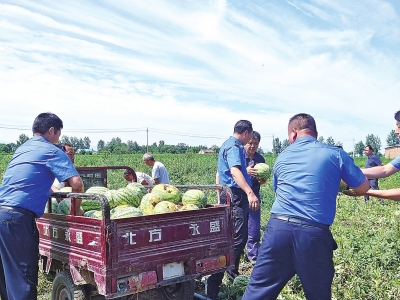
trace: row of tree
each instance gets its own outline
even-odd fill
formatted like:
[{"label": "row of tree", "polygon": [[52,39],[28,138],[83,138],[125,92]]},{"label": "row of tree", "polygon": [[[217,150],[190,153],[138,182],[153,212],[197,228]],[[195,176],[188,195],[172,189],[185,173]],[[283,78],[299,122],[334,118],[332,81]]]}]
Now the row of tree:
[{"label": "row of tree", "polygon": [[[179,143],[176,145],[167,145],[163,140],[159,141],[159,144],[155,143],[151,145],[140,145],[135,141],[129,140],[125,143],[118,137],[110,139],[112,140],[106,143],[104,140],[100,140],[97,145],[97,151],[101,153],[126,154],[151,152],[154,153],[171,153],[175,154],[188,153],[197,153],[202,149],[208,149],[206,145],[190,146],[184,143]],[[90,154],[94,152],[91,149],[91,140],[87,137],[81,138],[65,136],[61,136],[60,143],[68,143],[74,148],[76,152],[83,154],[89,153]],[[365,142],[360,141],[354,145],[354,154],[357,156],[363,156],[365,146],[370,144],[375,153],[379,153],[381,149],[381,141],[379,137],[369,133],[366,137]],[[21,133],[16,143],[2,144],[0,142],[0,153],[12,153],[22,144],[30,138],[26,135]],[[289,140],[285,139],[281,142],[279,138],[273,138],[272,154],[277,155],[282,152],[285,148],[289,146]],[[393,146],[400,145],[400,140],[393,129],[389,134],[386,140],[388,146]],[[343,145],[340,141],[336,141],[331,137],[327,137],[326,141],[322,135],[318,139],[319,141],[330,145],[339,146]],[[219,148],[216,144],[210,147],[216,153],[218,153]],[[263,154],[264,153],[263,149],[259,148],[259,152]]]}]

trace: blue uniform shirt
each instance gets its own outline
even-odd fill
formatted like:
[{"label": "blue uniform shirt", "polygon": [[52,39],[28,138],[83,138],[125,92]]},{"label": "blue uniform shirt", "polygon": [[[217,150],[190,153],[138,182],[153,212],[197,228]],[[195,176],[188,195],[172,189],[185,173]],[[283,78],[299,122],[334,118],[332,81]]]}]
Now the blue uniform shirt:
[{"label": "blue uniform shirt", "polygon": [[[265,163],[265,160],[263,156],[257,152],[254,154],[253,159],[250,159],[246,151],[244,151],[246,163],[246,166],[255,165],[258,163]],[[254,193],[261,202],[260,195],[260,184],[258,180],[255,176],[249,176],[251,181],[251,186]]]},{"label": "blue uniform shirt", "polygon": [[227,140],[226,140],[219,150],[218,161],[218,172],[221,184],[225,184],[230,187],[240,188],[237,184],[233,179],[230,169],[235,166],[239,166],[242,173],[247,183],[251,186],[251,182],[246,170],[246,166],[244,154],[244,149],[243,145],[239,140],[232,136]]},{"label": "blue uniform shirt", "polygon": [[370,155],[372,156],[367,157],[367,162],[366,160],[365,168],[369,168],[377,166],[380,166],[382,163],[380,159],[374,154]]},{"label": "blue uniform shirt", "polygon": [[400,155],[399,155],[390,162],[395,168],[400,169]]},{"label": "blue uniform shirt", "polygon": [[17,149],[8,165],[4,175],[2,185],[0,188],[0,205],[24,208],[33,212],[39,217],[43,214],[44,208],[50,194],[50,189],[56,177],[61,182],[73,176],[79,175],[68,156],[61,150],[41,136],[34,136]]},{"label": "blue uniform shirt", "polygon": [[282,214],[307,219],[316,222],[329,225],[333,223],[336,211],[336,199],[341,179],[350,186],[356,187],[364,183],[365,177],[359,167],[355,165],[353,160],[346,152],[339,148],[318,142],[314,137],[308,136],[299,138],[282,152],[276,160],[273,170],[273,185],[275,192],[275,199],[271,211],[273,213]]}]

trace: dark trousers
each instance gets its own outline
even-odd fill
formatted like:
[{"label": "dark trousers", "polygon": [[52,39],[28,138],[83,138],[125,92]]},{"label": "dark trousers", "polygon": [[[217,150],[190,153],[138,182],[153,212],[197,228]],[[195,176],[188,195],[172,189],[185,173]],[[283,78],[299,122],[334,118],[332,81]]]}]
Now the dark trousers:
[{"label": "dark trousers", "polygon": [[329,226],[320,224],[313,224],[309,222],[300,223],[297,219],[285,221],[277,219],[271,216],[266,228],[260,248],[257,260],[251,275],[250,281],[243,296],[242,300],[268,300],[277,299],[280,292],[289,280],[296,274],[299,276],[307,300],[331,300],[331,286],[334,274],[333,257],[333,250],[337,248],[337,244],[334,240],[330,231]]},{"label": "dark trousers", "polygon": [[[378,179],[370,179],[368,180],[369,182],[370,188],[375,190],[379,190],[378,181]],[[367,201],[369,200],[369,196],[365,195],[367,196],[364,196],[364,200]],[[378,200],[381,200],[379,197]]]},{"label": "dark trousers", "polygon": [[26,214],[22,209],[18,211],[0,206],[0,295],[2,300],[30,300],[37,299],[38,269],[38,259],[39,251],[38,247],[39,241],[39,236],[36,224],[34,213]]},{"label": "dark trousers", "polygon": [[[260,228],[261,208],[258,210],[252,210],[250,209],[248,213],[249,214],[248,221],[248,231],[247,252],[247,256],[249,261],[254,262],[256,261],[259,249],[259,244],[261,236]],[[260,199],[260,195],[257,195],[258,199]]]},{"label": "dark trousers", "polygon": [[[234,243],[234,254],[235,268],[227,273],[230,279],[234,279],[239,273],[239,268],[240,258],[243,253],[245,247],[247,242],[248,234],[248,217],[249,205],[246,193],[244,193],[241,189],[237,188],[231,188],[233,195],[232,204],[234,219],[235,230]],[[207,296],[212,299],[217,299],[219,290],[224,274],[223,272],[222,272],[211,275],[207,280]],[[220,199],[221,203],[226,203],[226,194],[223,192],[221,192]]]}]

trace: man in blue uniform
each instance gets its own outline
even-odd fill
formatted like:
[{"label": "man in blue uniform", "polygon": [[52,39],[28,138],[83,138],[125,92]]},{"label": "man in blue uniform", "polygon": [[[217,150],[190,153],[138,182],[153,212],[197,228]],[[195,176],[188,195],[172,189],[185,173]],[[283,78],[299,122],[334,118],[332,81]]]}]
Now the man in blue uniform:
[{"label": "man in blue uniform", "polygon": [[[244,146],[252,138],[253,132],[252,124],[246,120],[240,120],[235,124],[233,135],[220,147],[218,158],[218,175],[220,183],[229,186],[233,195],[232,203],[235,226],[234,249],[234,253],[235,267],[232,271],[228,272],[228,278],[233,279],[238,275],[240,258],[246,245],[248,234],[248,209],[259,210],[259,202],[251,187],[251,182],[246,169],[246,164],[244,154]],[[214,300],[218,298],[218,293],[224,274],[225,273],[221,272],[210,276],[207,280],[206,288],[208,297]],[[220,203],[226,203],[227,196],[225,192],[221,192],[220,197]]]},{"label": "man in blue uniform", "polygon": [[[34,136],[17,149],[7,167],[0,190],[0,293],[1,299],[33,299],[37,299],[39,236],[35,219],[42,215],[50,193],[50,189],[56,177],[60,183],[66,179],[74,192],[83,192],[83,185],[82,181],[68,156],[59,148],[54,145],[58,142],[63,126],[62,120],[52,113],[42,113],[36,117],[32,127]],[[77,215],[81,210],[80,201],[76,201],[76,211]]]},{"label": "man in blue uniform", "polygon": [[333,257],[333,251],[338,246],[333,238],[329,227],[333,222],[336,210],[336,199],[341,179],[351,187],[364,193],[369,187],[368,180],[354,163],[351,157],[342,149],[317,142],[317,129],[313,117],[307,114],[298,114],[289,119],[288,133],[290,145],[278,156],[273,169],[273,185],[275,192],[275,199],[271,211],[271,216],[266,227],[256,263],[246,290],[242,300],[276,299],[284,286],[296,273],[299,277],[307,300],[331,300],[331,286],[334,274]]},{"label": "man in blue uniform", "polygon": [[[247,172],[250,176],[251,184],[251,188],[261,204],[260,189],[260,184],[264,184],[266,181],[261,181],[255,177],[257,174],[257,170],[253,167],[258,163],[265,163],[265,160],[263,156],[257,152],[261,138],[260,134],[256,131],[253,131],[253,135],[251,140],[245,145],[245,157],[247,169]],[[260,238],[260,221],[261,209],[257,210],[249,210],[248,224],[248,228],[247,253],[247,257],[250,262],[255,263],[258,253]]]},{"label": "man in blue uniform", "polygon": [[[367,157],[365,168],[370,168],[383,165],[380,159],[373,153],[373,149],[371,145],[367,145],[364,150],[364,153]],[[370,188],[377,190],[379,189],[378,184],[378,179],[376,178],[370,178],[372,179],[367,179],[369,180]],[[364,196],[364,200],[367,201],[369,200],[369,196],[365,195],[367,196]]]}]

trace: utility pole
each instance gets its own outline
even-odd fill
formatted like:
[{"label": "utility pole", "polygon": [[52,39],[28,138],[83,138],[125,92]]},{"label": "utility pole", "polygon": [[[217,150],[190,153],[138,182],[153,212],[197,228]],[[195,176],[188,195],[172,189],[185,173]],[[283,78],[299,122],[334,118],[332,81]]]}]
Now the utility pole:
[{"label": "utility pole", "polygon": [[147,139],[146,148],[146,152],[149,152],[148,147],[148,128],[146,129]]},{"label": "utility pole", "polygon": [[353,137],[353,160],[355,156],[355,140]]}]

